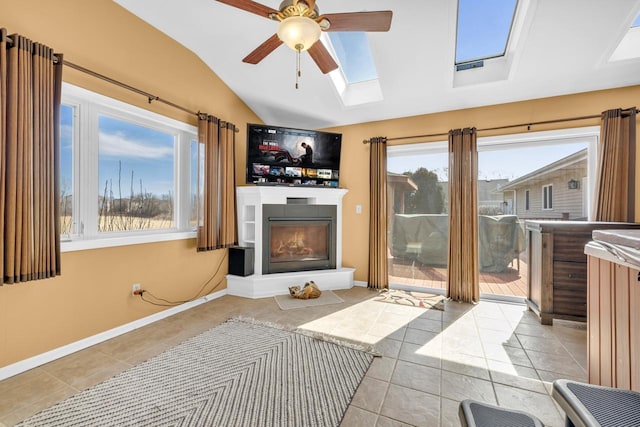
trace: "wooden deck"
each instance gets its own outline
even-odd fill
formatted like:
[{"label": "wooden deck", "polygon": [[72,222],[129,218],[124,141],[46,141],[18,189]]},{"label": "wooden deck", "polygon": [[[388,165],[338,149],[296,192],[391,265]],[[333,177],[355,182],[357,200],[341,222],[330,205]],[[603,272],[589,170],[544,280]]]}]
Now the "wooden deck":
[{"label": "wooden deck", "polygon": [[[421,287],[437,288],[446,289],[447,268],[426,266],[419,263],[406,260],[395,259],[390,263],[389,280],[391,284],[400,284]],[[510,267],[503,272],[499,273],[486,273],[480,272],[480,290],[481,294],[490,294],[522,297],[526,297],[527,293],[527,263],[521,259],[519,265],[519,272],[515,259]]]}]

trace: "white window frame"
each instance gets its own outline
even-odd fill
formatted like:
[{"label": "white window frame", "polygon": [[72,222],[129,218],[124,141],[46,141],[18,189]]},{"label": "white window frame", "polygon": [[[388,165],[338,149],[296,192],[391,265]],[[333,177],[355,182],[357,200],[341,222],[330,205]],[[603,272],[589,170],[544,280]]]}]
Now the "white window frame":
[{"label": "white window frame", "polygon": [[[197,235],[189,223],[190,203],[190,145],[192,140],[197,140],[197,128],[193,126],[96,93],[64,82],[62,93],[62,104],[74,107],[73,171],[72,175],[73,207],[73,233],[69,236],[62,236],[61,248],[62,252],[89,249],[192,238]],[[174,135],[174,227],[169,229],[140,230],[116,232],[98,232],[98,196],[101,190],[98,181],[99,148],[98,142],[99,136],[98,119],[100,114]]]},{"label": "white window frame", "polygon": [[[547,184],[542,186],[541,190],[542,194],[541,193],[542,199],[542,205],[541,207],[543,211],[553,211],[553,184]],[[548,191],[549,188],[552,191]]]}]

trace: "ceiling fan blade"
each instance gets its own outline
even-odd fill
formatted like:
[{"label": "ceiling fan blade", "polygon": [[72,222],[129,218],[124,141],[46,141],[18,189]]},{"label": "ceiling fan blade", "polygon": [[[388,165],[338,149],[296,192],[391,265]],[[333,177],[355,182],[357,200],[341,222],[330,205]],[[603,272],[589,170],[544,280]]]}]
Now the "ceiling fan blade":
[{"label": "ceiling fan blade", "polygon": [[283,43],[278,37],[276,33],[268,39],[243,59],[243,62],[253,64],[257,64],[277,48]]},{"label": "ceiling fan blade", "polygon": [[318,40],[312,47],[308,49],[310,55],[321,71],[325,74],[338,68],[338,65],[332,57],[324,45]]},{"label": "ceiling fan blade", "polygon": [[325,31],[377,31],[382,32],[389,31],[392,18],[392,11],[376,11],[372,12],[360,12],[346,13],[326,14],[318,18],[318,22],[323,19],[327,19],[330,23],[330,27]]},{"label": "ceiling fan blade", "polygon": [[271,14],[277,14],[278,11],[269,7],[253,1],[249,0],[218,0],[219,2],[241,9],[264,17],[269,18]]}]

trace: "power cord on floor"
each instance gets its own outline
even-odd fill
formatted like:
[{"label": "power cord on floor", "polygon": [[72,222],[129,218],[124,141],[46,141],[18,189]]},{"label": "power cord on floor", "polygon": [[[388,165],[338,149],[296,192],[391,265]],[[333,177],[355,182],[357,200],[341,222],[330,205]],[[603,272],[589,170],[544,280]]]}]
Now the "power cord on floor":
[{"label": "power cord on floor", "polygon": [[[197,300],[203,296],[211,293],[217,289],[222,283],[224,279],[221,279],[210,289],[205,290],[206,286],[213,281],[213,280],[218,274],[228,254],[228,250],[221,259],[215,271],[211,277],[206,280],[196,294],[196,295],[188,299],[180,301],[173,301],[158,297],[149,291],[143,289],[135,291],[134,294],[140,296],[141,300],[145,302],[156,306],[169,307],[177,306],[183,304]],[[145,298],[145,294],[150,295],[154,300],[162,302],[156,302]]]}]

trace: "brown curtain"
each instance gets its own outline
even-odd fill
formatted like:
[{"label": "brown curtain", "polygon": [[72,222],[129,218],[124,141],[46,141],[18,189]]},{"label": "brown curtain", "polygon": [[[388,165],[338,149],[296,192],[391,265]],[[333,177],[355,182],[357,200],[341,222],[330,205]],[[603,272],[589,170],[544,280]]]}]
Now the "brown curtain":
[{"label": "brown curtain", "polygon": [[198,139],[203,149],[198,150],[199,154],[198,166],[204,169],[199,172],[199,195],[197,245],[197,251],[207,251],[231,246],[237,243],[236,206],[235,179],[235,125],[222,121],[215,117],[200,113],[198,121]]},{"label": "brown curtain", "polygon": [[594,219],[598,221],[635,222],[635,167],[636,123],[636,107],[625,110],[619,109],[609,110],[602,113],[596,181],[596,199]]},{"label": "brown curtain", "polygon": [[52,49],[16,34],[9,36],[4,28],[0,30],[0,242],[0,285],[16,283],[53,277],[60,274],[59,207],[59,121],[61,93],[62,55],[53,53]]},{"label": "brown curtain", "polygon": [[465,302],[479,302],[478,225],[477,196],[477,178],[478,172],[477,149],[477,134],[475,128],[455,129],[449,132],[449,230],[448,273],[447,296],[453,300]]},{"label": "brown curtain", "polygon": [[375,137],[370,139],[370,203],[369,248],[369,267],[368,288],[383,289],[388,288],[387,221],[387,168],[386,137]]}]

